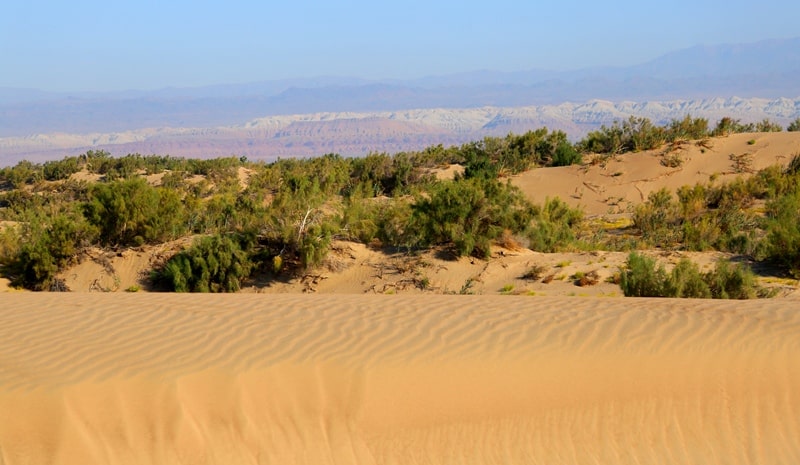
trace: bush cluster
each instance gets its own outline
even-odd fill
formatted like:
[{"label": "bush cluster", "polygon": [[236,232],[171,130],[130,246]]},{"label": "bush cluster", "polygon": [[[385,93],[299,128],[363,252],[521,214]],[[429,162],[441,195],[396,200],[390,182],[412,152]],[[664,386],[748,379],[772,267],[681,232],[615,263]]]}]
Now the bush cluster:
[{"label": "bush cluster", "polygon": [[239,290],[243,281],[250,275],[252,263],[250,258],[240,245],[241,238],[234,238],[230,236],[214,235],[197,239],[190,248],[179,253],[172,257],[159,272],[155,273],[154,280],[164,284],[171,290],[177,292],[235,292]]},{"label": "bush cluster", "polygon": [[620,285],[625,296],[640,297],[703,298],[728,299],[750,299],[758,296],[759,290],[753,272],[744,265],[733,265],[727,261],[719,261],[714,270],[703,274],[694,263],[687,259],[682,259],[669,273],[653,259],[632,251],[627,260],[625,267],[621,270]]}]

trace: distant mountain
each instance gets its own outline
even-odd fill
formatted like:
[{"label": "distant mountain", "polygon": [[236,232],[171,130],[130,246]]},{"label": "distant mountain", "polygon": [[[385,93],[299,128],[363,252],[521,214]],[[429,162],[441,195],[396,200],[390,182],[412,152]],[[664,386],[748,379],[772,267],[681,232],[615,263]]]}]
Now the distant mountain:
[{"label": "distant mountain", "polygon": [[800,72],[800,38],[768,40],[747,44],[708,46],[698,46],[666,54],[642,65],[630,67],[626,70],[629,75],[647,76],[662,79],[679,79],[703,77],[718,77],[784,75]]},{"label": "distant mountain", "polygon": [[503,136],[510,132],[519,133],[542,127],[562,130],[576,140],[589,131],[635,115],[646,117],[658,124],[665,124],[688,115],[708,118],[712,126],[725,115],[753,123],[768,118],[784,126],[800,116],[800,99],[712,98],[696,100],[617,102],[596,99],[580,103],[515,107],[487,107],[456,109],[423,109],[364,112],[323,112],[304,114],[268,116],[251,120],[244,124],[202,128],[195,127],[144,129],[116,132],[80,134],[46,134],[22,137],[0,138],[0,166],[13,164],[22,159],[40,162],[83,153],[89,150],[106,150],[119,157],[129,153],[158,154],[204,158],[234,155],[269,161],[279,157],[305,157],[333,153],[349,156],[358,156],[373,152],[395,152],[421,149],[435,144],[452,145],[480,139],[489,135]]},{"label": "distant mountain", "polygon": [[[126,132],[150,128],[211,128],[240,125],[247,121],[268,116],[353,112],[392,112],[431,108],[448,109],[543,106],[594,100],[647,102],[652,101],[727,99],[732,97],[777,99],[783,97],[794,99],[800,95],[800,37],[735,45],[699,46],[673,52],[636,66],[616,68],[591,68],[561,72],[534,69],[516,72],[498,72],[486,70],[408,80],[369,80],[347,77],[323,77],[187,88],[168,88],[155,91],[56,93],[25,89],[0,88],[0,138],[60,133],[81,134]],[[0,157],[8,154],[0,147]]]}]

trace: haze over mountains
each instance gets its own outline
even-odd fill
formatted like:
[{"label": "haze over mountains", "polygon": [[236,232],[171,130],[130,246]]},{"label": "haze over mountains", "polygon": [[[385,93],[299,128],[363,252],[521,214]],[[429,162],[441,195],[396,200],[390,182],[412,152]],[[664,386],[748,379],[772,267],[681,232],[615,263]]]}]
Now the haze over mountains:
[{"label": "haze over mountains", "polygon": [[131,152],[196,156],[245,155],[255,158],[316,155],[332,151],[346,155],[416,149],[429,145],[458,143],[488,135],[520,132],[542,126],[563,130],[576,138],[597,127],[636,113],[662,123],[689,113],[713,120],[726,115],[752,122],[767,117],[784,125],[800,115],[800,37],[736,45],[700,46],[669,53],[644,64],[623,68],[594,68],[562,72],[539,70],[512,72],[481,71],[409,80],[372,81],[345,77],[325,77],[231,85],[103,93],[53,93],[34,90],[0,88],[0,163],[6,165],[22,158],[42,160],[80,153],[90,148],[104,148],[119,156]]}]

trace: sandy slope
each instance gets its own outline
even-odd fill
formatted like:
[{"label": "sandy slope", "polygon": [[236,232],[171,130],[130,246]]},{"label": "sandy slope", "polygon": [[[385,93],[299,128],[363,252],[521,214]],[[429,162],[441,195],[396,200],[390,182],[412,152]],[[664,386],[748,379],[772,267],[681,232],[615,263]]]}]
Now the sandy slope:
[{"label": "sandy slope", "polygon": [[748,172],[736,173],[729,155],[749,155],[752,159],[751,171],[756,171],[777,164],[786,165],[794,154],[800,153],[800,134],[792,132],[735,134],[725,137],[709,138],[707,148],[691,142],[668,153],[684,160],[681,166],[670,167],[660,164],[665,149],[620,155],[607,163],[583,166],[573,166],[531,170],[513,178],[512,182],[521,188],[534,203],[542,203],[546,197],[558,197],[574,206],[581,206],[588,215],[629,212],[630,207],[646,200],[649,193],[665,187],[673,191],[685,185],[706,184],[712,180],[717,185],[732,181],[738,176],[749,176]]},{"label": "sandy slope", "polygon": [[0,464],[273,463],[277,464],[616,463],[790,464],[800,462],[800,314],[783,300],[748,302],[580,299],[490,296],[372,296],[93,294],[7,294],[0,296]]}]

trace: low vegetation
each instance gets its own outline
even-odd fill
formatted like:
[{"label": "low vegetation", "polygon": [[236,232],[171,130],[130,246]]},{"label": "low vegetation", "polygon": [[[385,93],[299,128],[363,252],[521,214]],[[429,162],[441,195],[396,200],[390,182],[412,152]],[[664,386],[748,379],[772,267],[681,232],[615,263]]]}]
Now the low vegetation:
[{"label": "low vegetation", "polygon": [[[447,249],[455,256],[490,257],[493,243],[545,252],[598,249],[625,250],[636,248],[725,251],[776,264],[800,278],[800,157],[795,156],[787,169],[770,168],[726,185],[705,184],[655,192],[633,212],[634,240],[620,241],[588,229],[582,212],[553,197],[535,206],[506,178],[529,169],[581,163],[586,154],[610,156],[676,144],[744,131],[774,131],[782,128],[768,120],[750,125],[725,117],[711,130],[706,119],[687,117],[660,127],[643,118],[632,118],[588,134],[585,139],[572,144],[563,132],[544,129],[503,137],[489,137],[457,147],[434,146],[421,151],[394,154],[374,153],[362,158],[344,158],[334,153],[306,160],[289,159],[259,164],[237,157],[202,160],[132,154],[118,159],[100,150],[41,164],[24,161],[0,170],[0,219],[14,225],[0,228],[0,268],[14,285],[36,290],[62,290],[56,274],[77,261],[82,251],[91,246],[117,250],[196,236],[192,246],[180,252],[153,271],[153,282],[164,289],[191,292],[235,292],[257,273],[271,278],[301,274],[324,263],[335,238],[398,250]],[[690,262],[680,262],[669,273],[643,256],[632,254],[619,280],[626,295],[692,297],[742,298],[756,296],[751,275],[743,266],[720,263],[714,272],[702,273]],[[464,173],[451,180],[437,180],[434,169],[451,164],[462,164]],[[544,271],[532,268],[524,279],[541,279]],[[597,280],[586,276],[575,279],[588,286]],[[743,175],[752,172],[746,160],[741,161]],[[799,119],[786,128],[797,131]]]},{"label": "low vegetation", "polygon": [[728,299],[752,299],[764,292],[757,286],[754,274],[749,268],[740,264],[734,265],[727,261],[720,261],[712,271],[702,273],[695,264],[687,259],[681,259],[671,272],[667,272],[664,266],[653,259],[632,251],[620,276],[620,285],[625,296],[640,297],[703,298]]}]

